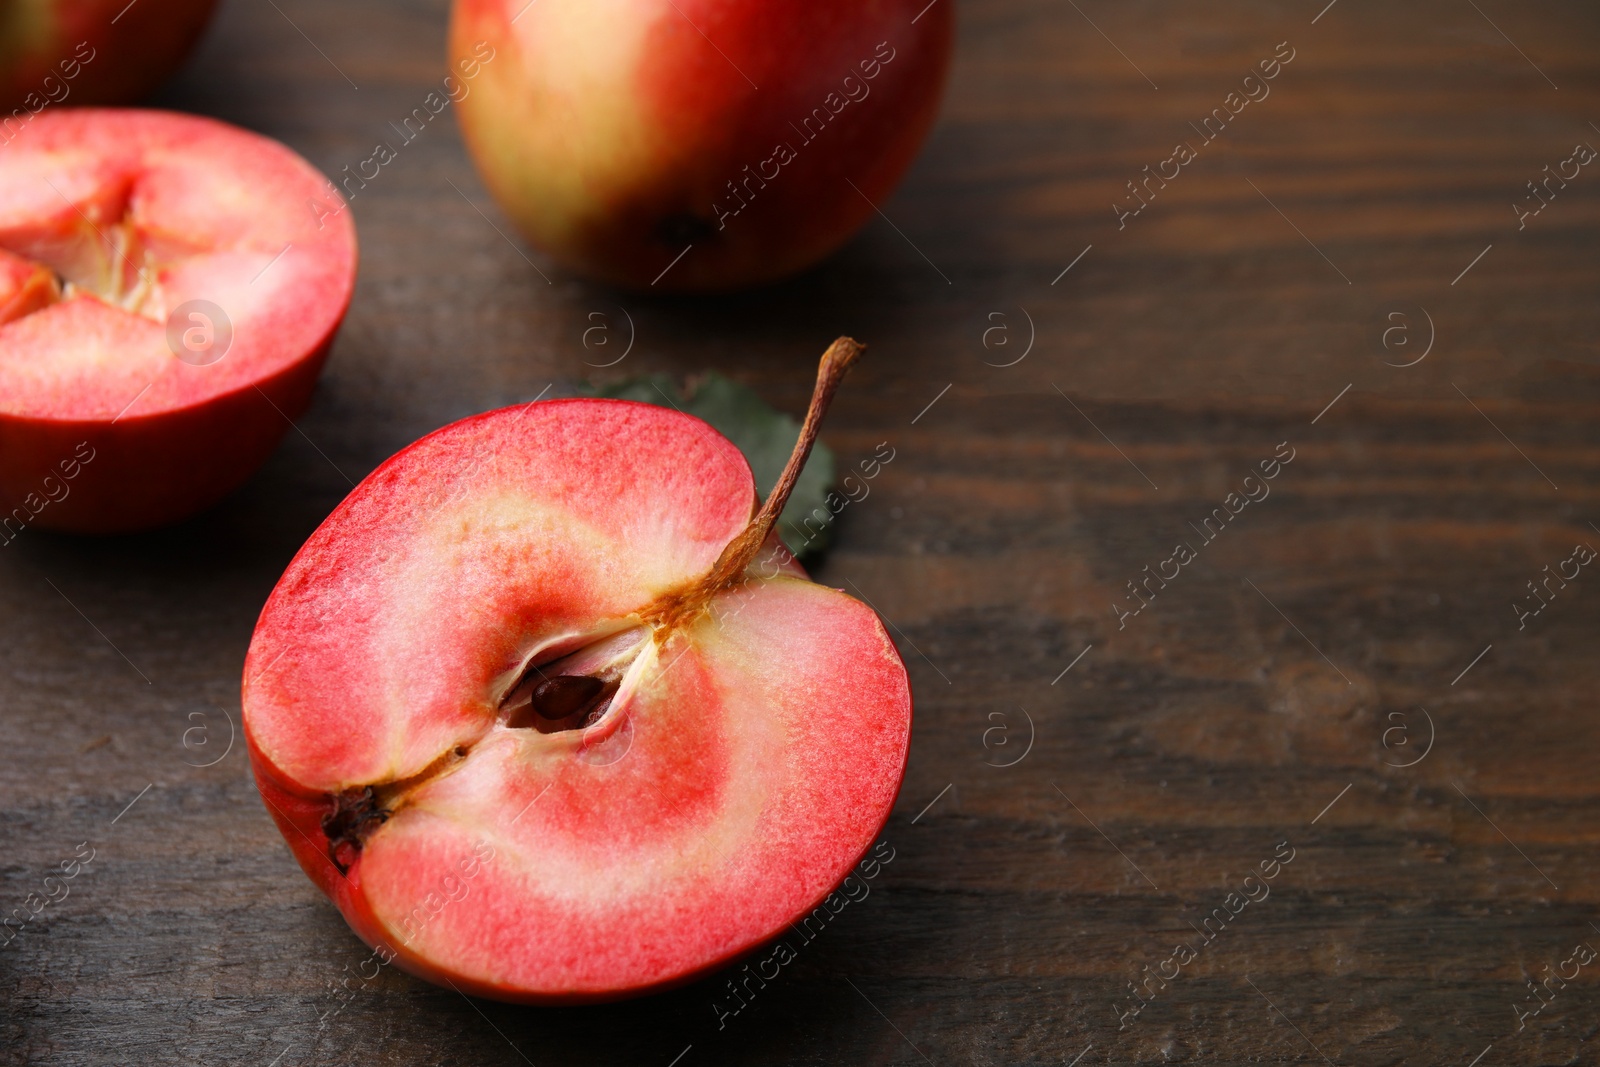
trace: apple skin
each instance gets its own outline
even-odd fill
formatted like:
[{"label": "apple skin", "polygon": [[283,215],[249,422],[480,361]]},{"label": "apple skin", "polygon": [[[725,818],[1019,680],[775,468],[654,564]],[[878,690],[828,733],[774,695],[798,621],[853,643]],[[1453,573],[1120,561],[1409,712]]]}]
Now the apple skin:
[{"label": "apple skin", "polygon": [[15,0],[0,11],[0,112],[10,113],[19,108],[38,111],[41,101],[78,106],[128,104],[140,99],[161,84],[186,57],[211,19],[216,0],[141,0],[130,7],[127,0]]},{"label": "apple skin", "polygon": [[[875,843],[899,793],[909,748],[912,698],[904,666],[875,612],[841,592],[811,583],[776,539],[710,612],[643,645],[607,714],[588,727],[555,733],[510,728],[503,699],[528,664],[582,645],[582,634],[636,624],[639,608],[707,571],[755,510],[754,482],[739,450],[701,420],[670,410],[625,400],[553,400],[476,415],[430,434],[385,462],[353,491],[298,552],[262,611],[245,664],[242,695],[245,740],[261,797],[299,864],[366,943],[415,976],[494,999],[536,1004],[583,1004],[640,995],[691,982],[762,947],[820,904]],[[355,787],[415,782],[340,870],[326,821],[333,796]],[[402,919],[455,880],[462,896],[410,931]],[[459,862],[488,840],[491,856],[463,879]]]},{"label": "apple skin", "polygon": [[468,79],[457,111],[467,145],[489,190],[530,242],[573,271],[621,286],[687,292],[720,291],[762,284],[803,270],[844,244],[891,194],[934,122],[953,47],[953,0],[707,0],[455,0],[450,33],[451,65]]},{"label": "apple skin", "polygon": [[[249,478],[303,413],[353,294],[358,254],[352,217],[326,178],[281,143],[214,120],[168,112],[132,109],[51,108],[33,118],[24,136],[0,149],[0,546],[31,526],[77,533],[125,533],[175,523],[217,502]],[[207,300],[231,317],[231,346],[213,363],[190,364],[175,355],[168,330],[186,303]],[[128,288],[135,277],[154,278],[153,285]]]},{"label": "apple skin", "polygon": [[[290,427],[285,420],[297,418],[306,411],[332,341],[330,337],[302,360],[251,386],[175,410],[111,421],[26,418],[0,414],[0,521],[42,496],[49,501],[26,525],[70,533],[115,534],[155,529],[203,511],[241,486],[270,456]],[[62,500],[48,500],[47,477],[62,485],[63,463],[80,457],[85,443],[93,458],[80,465]]]}]

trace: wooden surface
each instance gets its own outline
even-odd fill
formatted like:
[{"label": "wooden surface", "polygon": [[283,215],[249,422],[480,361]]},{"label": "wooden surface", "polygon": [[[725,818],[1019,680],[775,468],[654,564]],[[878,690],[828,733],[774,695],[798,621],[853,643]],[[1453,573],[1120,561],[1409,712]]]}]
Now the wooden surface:
[{"label": "wooden surface", "polygon": [[[1600,376],[1596,360],[1600,171],[1587,167],[1521,232],[1510,205],[1580,141],[1600,145],[1599,17],[1592,5],[1294,0],[1191,4],[970,0],[942,121],[903,188],[847,250],[794,283],[729,300],[666,301],[596,289],[510,243],[448,120],[432,125],[354,202],[364,256],[355,302],[313,408],[259,476],[220,508],[171,532],[103,542],[28,532],[0,556],[0,911],[10,911],[84,841],[96,858],[0,955],[0,1058],[14,1064],[1032,1064],[1103,1063],[1566,1064],[1600,1059],[1600,962],[1587,965],[1518,1031],[1535,980],[1600,936],[1596,760],[1600,571],[1588,567],[1520,630],[1514,602],[1583,541],[1600,548]],[[917,693],[911,767],[886,835],[896,858],[815,943],[719,1031],[720,981],[610,1008],[541,1011],[477,1001],[388,972],[336,991],[369,954],[294,864],[249,781],[242,743],[226,749],[243,655],[258,609],[293,552],[351,485],[398,447],[445,423],[592,373],[724,371],[798,412],[819,350],[842,331],[871,344],[825,433],[845,464],[890,441],[897,457],[847,511],[819,579],[866,595],[893,625]],[[228,0],[200,52],[157,102],[218,116],[283,139],[329,173],[364,158],[443,76],[441,0]],[[1296,58],[1120,231],[1112,203],[1285,40]],[[1295,458],[1211,545],[1191,530],[1283,442]],[[1295,858],[1211,943],[1193,929],[1283,843]],[[1198,555],[1125,627],[1111,605],[1185,540]],[[1135,1019],[1127,985],[1161,969],[1180,940],[1199,952]],[[581,341],[598,311],[622,339],[625,308],[637,334],[625,364]]]}]

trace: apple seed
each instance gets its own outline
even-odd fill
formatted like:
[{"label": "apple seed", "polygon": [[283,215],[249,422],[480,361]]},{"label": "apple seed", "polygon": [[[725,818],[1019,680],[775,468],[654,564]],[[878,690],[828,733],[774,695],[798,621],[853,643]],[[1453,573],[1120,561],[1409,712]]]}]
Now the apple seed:
[{"label": "apple seed", "polygon": [[605,684],[595,677],[558,676],[543,680],[534,687],[531,696],[532,707],[540,717],[552,720],[565,718],[581,710],[603,690]]}]

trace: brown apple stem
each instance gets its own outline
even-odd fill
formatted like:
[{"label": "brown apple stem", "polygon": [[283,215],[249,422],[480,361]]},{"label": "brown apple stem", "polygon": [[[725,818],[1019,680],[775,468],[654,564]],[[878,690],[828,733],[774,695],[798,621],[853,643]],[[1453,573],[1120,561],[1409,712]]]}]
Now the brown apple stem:
[{"label": "brown apple stem", "polygon": [[825,415],[844,376],[866,347],[848,337],[840,337],[831,344],[821,358],[815,387],[796,445],[776,485],[745,529],[726,545],[710,572],[681,589],[665,595],[643,613],[645,618],[661,629],[670,629],[702,610],[717,593],[741,581],[748,565],[756,558],[781,515],[812,450]]},{"label": "brown apple stem", "polygon": [[812,451],[828,408],[849,367],[858,359],[864,347],[849,337],[841,337],[830,345],[821,358],[815,387],[796,445],[776,485],[747,527],[725,547],[715,565],[702,581],[713,593],[736,583],[759,552],[780,516]]}]

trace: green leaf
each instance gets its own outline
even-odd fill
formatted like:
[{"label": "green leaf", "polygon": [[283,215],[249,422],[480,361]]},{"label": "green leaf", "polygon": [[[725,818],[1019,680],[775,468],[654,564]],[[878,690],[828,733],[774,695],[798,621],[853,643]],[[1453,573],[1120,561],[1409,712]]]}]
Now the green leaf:
[{"label": "green leaf", "polygon": [[[687,394],[667,375],[654,373],[593,387],[593,395],[670,406],[704,420],[728,438],[741,450],[752,470],[758,492],[765,496],[775,485],[799,437],[800,422],[772,408],[754,391],[713,371],[690,382]],[[822,553],[830,540],[833,515],[826,500],[835,478],[835,458],[830,448],[818,440],[780,518],[779,531],[784,541],[797,556],[806,557]]]}]

